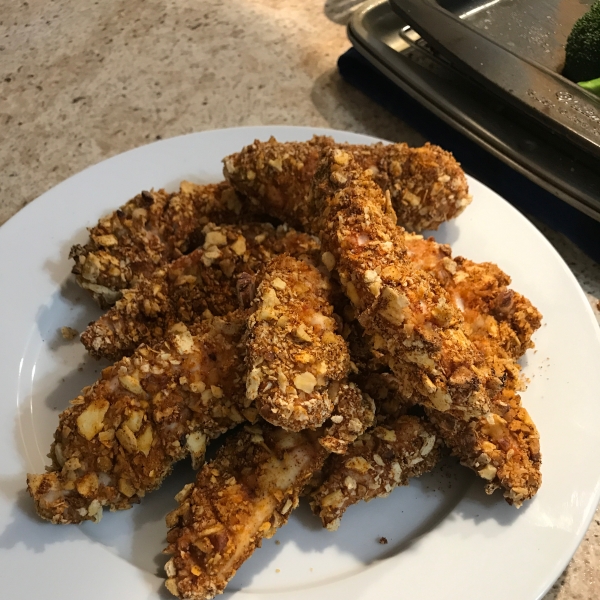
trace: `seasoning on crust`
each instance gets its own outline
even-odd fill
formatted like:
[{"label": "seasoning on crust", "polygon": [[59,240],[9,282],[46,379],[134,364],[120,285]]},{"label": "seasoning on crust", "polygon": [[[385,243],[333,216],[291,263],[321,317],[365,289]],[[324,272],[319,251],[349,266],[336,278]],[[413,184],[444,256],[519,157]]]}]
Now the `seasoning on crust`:
[{"label": "seasoning on crust", "polygon": [[140,346],[133,355],[105,369],[97,382],[84,390],[61,415],[49,456],[53,463],[46,474],[28,474],[28,490],[34,500],[38,514],[54,523],[78,523],[85,520],[100,520],[103,508],[120,510],[129,508],[147,493],[158,487],[171,470],[174,463],[191,454],[196,465],[202,464],[207,442],[246,419],[255,419],[256,411],[244,409],[244,347],[241,341],[245,323],[245,313],[234,313],[225,318],[215,317],[189,329],[181,324],[156,347]]},{"label": "seasoning on crust", "polygon": [[[170,327],[176,322],[191,323],[206,314],[224,315],[240,307],[240,275],[255,276],[271,257],[285,252],[296,257],[317,257],[320,244],[319,239],[283,226],[276,228],[269,224],[256,223],[252,224],[218,226],[211,223],[202,229],[203,245],[190,253],[156,270],[150,278],[141,276],[133,289],[124,290],[122,298],[104,315],[88,326],[81,336],[82,343],[93,356],[117,360],[133,352],[140,343],[152,344],[162,339]],[[242,304],[247,307],[252,298],[241,298]]]},{"label": "seasoning on crust", "polygon": [[224,158],[224,175],[236,190],[255,207],[297,227],[307,227],[311,219],[310,207],[305,201],[317,169],[321,152],[327,148],[335,147],[353,153],[358,167],[371,170],[374,180],[384,192],[389,192],[400,225],[411,231],[437,229],[440,224],[459,215],[471,201],[466,178],[459,164],[450,153],[428,143],[419,148],[411,148],[406,143],[364,145],[336,144],[331,137],[315,136],[307,142],[277,142],[273,137],[265,142],[256,141],[239,152]]},{"label": "seasoning on crust", "polygon": [[99,220],[98,224],[90,229],[90,241],[83,246],[77,245],[72,247],[69,255],[75,262],[72,270],[80,286],[89,291],[102,308],[108,308],[121,297],[121,290],[134,287],[141,276],[150,278],[155,270],[187,253],[194,248],[198,232],[209,222],[225,223],[240,222],[248,212],[231,186],[225,182],[217,184],[199,185],[183,181],[178,192],[170,194],[163,190],[143,192],[109,215]]},{"label": "seasoning on crust", "polygon": [[208,600],[221,593],[244,561],[260,546],[263,539],[272,537],[280,527],[286,523],[292,510],[298,505],[300,493],[313,474],[320,470],[327,455],[326,451],[318,442],[318,433],[313,431],[291,432],[261,422],[244,428],[227,439],[213,460],[200,470],[195,483],[187,485],[177,496],[179,507],[167,516],[168,546],[165,552],[173,556],[165,566],[167,575],[166,588],[176,596],[192,600]]}]

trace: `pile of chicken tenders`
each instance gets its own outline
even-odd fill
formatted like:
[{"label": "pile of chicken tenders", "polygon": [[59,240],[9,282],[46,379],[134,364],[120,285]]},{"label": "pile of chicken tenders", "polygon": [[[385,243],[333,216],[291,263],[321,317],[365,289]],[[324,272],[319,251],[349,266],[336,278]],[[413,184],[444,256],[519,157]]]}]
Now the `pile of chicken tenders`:
[{"label": "pile of chicken tenders", "polygon": [[[509,288],[510,278],[495,265],[452,256],[450,247],[418,234],[460,214],[470,202],[466,177],[452,155],[430,144],[415,149],[403,144],[360,146],[335,143],[331,138],[316,136],[308,142],[258,141],[223,160],[225,182],[203,186],[182,181],[179,192],[145,191],[92,227],[88,244],[71,248],[75,278],[108,311],[85,329],[80,339],[92,355],[115,361],[61,413],[49,456],[53,462],[45,474],[28,474],[27,486],[40,516],[56,524],[99,521],[104,510],[126,510],[159,486],[176,462],[189,455],[198,473],[177,495],[178,508],[167,516],[166,588],[177,597],[204,600],[221,593],[242,563],[286,522],[303,494],[326,529],[337,530],[348,506],[382,496],[433,468],[444,453],[452,454],[481,477],[488,493],[500,488],[507,502],[517,507],[535,495],[541,483],[539,435],[518,395],[524,388],[518,361],[529,348],[542,316],[526,298]],[[213,460],[204,462],[206,447],[219,436],[225,436]]]}]

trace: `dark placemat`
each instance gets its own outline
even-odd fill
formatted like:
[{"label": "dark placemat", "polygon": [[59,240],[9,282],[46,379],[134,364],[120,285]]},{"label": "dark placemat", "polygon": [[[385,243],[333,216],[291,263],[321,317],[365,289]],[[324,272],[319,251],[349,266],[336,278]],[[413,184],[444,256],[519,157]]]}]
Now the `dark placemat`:
[{"label": "dark placemat", "polygon": [[600,262],[600,222],[589,217],[540,187],[496,158],[446,123],[414,99],[381,73],[352,47],[338,59],[338,68],[342,78],[421,133],[431,142],[451,151],[467,172],[502,196],[520,211],[539,220],[555,230],[562,232],[595,261]]}]

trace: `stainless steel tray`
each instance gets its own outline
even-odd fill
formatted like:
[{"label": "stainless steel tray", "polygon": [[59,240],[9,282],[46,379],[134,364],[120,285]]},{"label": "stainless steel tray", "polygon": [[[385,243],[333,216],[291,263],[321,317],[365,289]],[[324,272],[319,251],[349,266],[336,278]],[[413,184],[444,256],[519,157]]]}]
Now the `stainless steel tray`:
[{"label": "stainless steel tray", "polygon": [[[405,21],[395,14],[386,0],[375,0],[362,5],[354,14],[348,28],[349,37],[356,49],[384,74],[431,111],[482,147],[542,187],[600,222],[600,161],[591,153],[571,141],[560,132],[530,116],[518,107],[504,99],[479,81],[457,68],[428,45]],[[467,18],[479,15],[474,24],[485,32],[486,19],[491,19],[489,12],[487,18],[481,13],[493,7],[477,4],[461,5],[457,3],[453,9]],[[549,47],[547,61],[559,55]],[[520,37],[524,29],[515,31]],[[495,28],[495,35],[499,35],[500,28]],[[504,43],[509,44],[511,39],[503,39]]]}]

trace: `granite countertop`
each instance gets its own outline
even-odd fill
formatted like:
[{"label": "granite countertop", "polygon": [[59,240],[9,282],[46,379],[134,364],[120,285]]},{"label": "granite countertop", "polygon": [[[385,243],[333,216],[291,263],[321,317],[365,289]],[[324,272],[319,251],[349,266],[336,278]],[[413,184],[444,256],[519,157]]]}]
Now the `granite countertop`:
[{"label": "granite countertop", "polygon": [[[321,126],[354,131],[418,145],[424,141],[419,134],[343,82],[336,71],[336,58],[349,47],[344,27],[351,9],[358,3],[351,0],[151,0],[105,0],[85,3],[66,0],[0,0],[0,224],[48,189],[90,165],[153,140],[208,129],[249,125],[283,124]],[[600,597],[600,513],[599,511],[571,563],[544,600],[574,600]],[[540,227],[575,273],[598,317],[600,294],[600,267],[561,235],[544,227]]]}]

